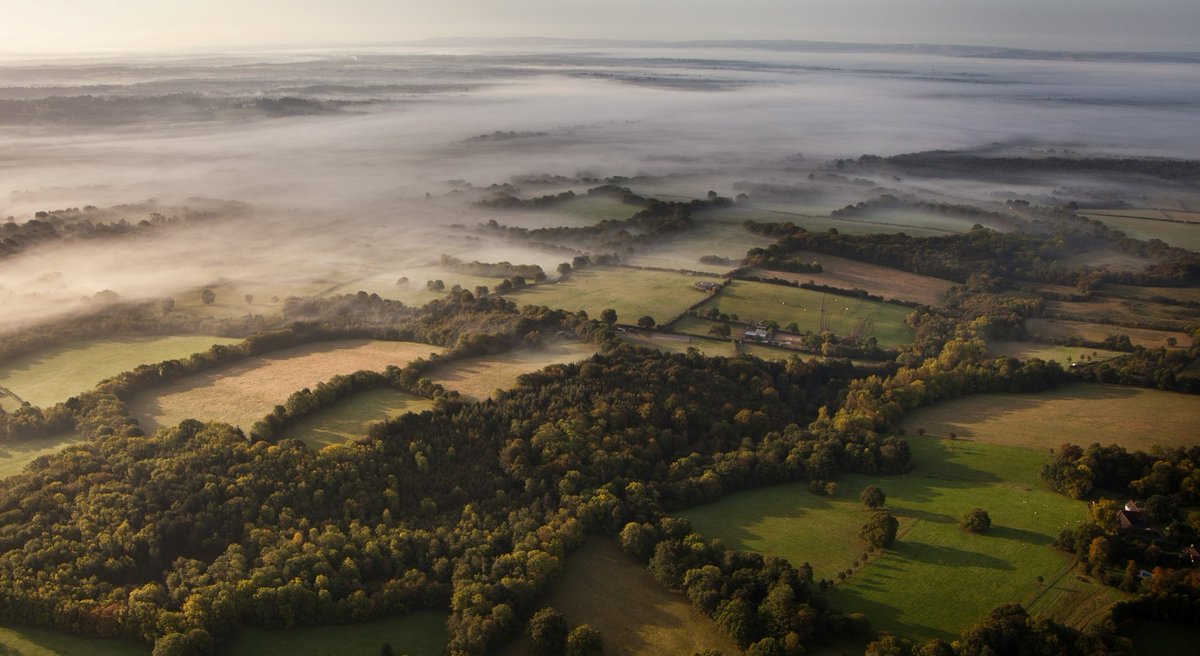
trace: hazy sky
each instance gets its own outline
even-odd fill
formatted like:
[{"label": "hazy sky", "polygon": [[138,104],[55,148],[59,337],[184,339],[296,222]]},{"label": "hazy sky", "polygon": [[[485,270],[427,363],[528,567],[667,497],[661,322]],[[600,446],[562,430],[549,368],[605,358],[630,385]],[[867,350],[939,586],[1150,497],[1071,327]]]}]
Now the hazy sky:
[{"label": "hazy sky", "polygon": [[795,39],[905,43],[943,43],[1079,50],[1200,50],[1200,3],[1195,0],[774,0],[124,0],[8,0],[0,13],[0,52],[47,54],[85,51],[216,50],[265,46],[335,46],[459,36],[543,36],[657,39]]}]

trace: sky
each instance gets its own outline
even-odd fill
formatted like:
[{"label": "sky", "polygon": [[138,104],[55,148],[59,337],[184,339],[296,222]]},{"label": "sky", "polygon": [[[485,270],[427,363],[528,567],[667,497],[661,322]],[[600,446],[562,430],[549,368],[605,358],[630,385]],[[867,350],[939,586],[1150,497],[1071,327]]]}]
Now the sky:
[{"label": "sky", "polygon": [[41,0],[30,2],[8,1],[0,14],[0,53],[49,55],[92,52],[223,51],[264,47],[332,47],[403,42],[442,37],[551,37],[683,40],[700,39],[794,39],[851,42],[958,44],[1065,50],[1200,51],[1200,2],[1193,0],[767,0],[393,0]]}]

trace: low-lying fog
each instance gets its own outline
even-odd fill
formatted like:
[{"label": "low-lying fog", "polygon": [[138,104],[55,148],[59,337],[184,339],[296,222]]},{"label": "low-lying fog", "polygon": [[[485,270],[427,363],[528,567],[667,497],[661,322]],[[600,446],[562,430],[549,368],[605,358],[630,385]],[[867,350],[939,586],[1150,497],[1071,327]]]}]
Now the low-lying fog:
[{"label": "low-lying fog", "polygon": [[[282,280],[337,271],[400,271],[429,262],[445,251],[475,258],[446,224],[508,219],[442,196],[452,189],[501,183],[529,175],[610,177],[688,174],[726,195],[739,179],[800,185],[808,174],[782,165],[802,152],[809,169],[827,158],[1010,144],[1094,154],[1193,157],[1200,151],[1200,68],[1198,64],[1013,60],[925,55],[780,52],[750,49],[497,51],[427,49],[149,61],[31,62],[0,65],[0,215],[22,223],[41,210],[204,196],[254,203],[253,218],[163,232],[153,237],[44,247],[0,261],[0,326],[39,320],[76,307],[80,298],[110,288],[128,299],[166,295],[224,278]],[[986,188],[960,184],[953,192],[986,196]]]}]

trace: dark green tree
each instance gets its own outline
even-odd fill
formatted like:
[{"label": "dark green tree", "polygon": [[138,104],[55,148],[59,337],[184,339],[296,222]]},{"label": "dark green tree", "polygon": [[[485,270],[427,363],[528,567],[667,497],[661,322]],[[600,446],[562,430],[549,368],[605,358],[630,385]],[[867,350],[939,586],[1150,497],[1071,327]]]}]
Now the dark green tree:
[{"label": "dark green tree", "polygon": [[880,507],[884,505],[886,501],[886,495],[882,489],[874,485],[870,485],[863,489],[860,495],[860,499],[865,506],[872,509]]},{"label": "dark green tree", "polygon": [[973,508],[965,513],[960,523],[960,527],[965,530],[974,533],[984,533],[989,530],[991,523],[990,517],[986,511],[980,508]]},{"label": "dark green tree", "polygon": [[565,648],[568,635],[568,625],[564,616],[552,607],[548,607],[535,612],[529,623],[530,633],[534,646],[539,652],[547,654],[562,654]]},{"label": "dark green tree", "polygon": [[566,645],[565,652],[566,656],[598,656],[603,653],[603,641],[600,632],[586,624],[582,624],[571,630],[566,639]]},{"label": "dark green tree", "polygon": [[894,543],[899,524],[898,520],[889,512],[876,512],[872,517],[862,528],[859,536],[872,546],[880,548],[888,548]]}]

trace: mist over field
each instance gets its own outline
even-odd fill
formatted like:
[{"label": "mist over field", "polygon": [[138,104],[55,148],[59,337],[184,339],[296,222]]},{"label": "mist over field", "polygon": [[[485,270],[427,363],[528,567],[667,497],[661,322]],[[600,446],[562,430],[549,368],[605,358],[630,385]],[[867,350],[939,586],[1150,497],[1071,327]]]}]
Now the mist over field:
[{"label": "mist over field", "polygon": [[[15,61],[0,66],[0,216],[25,223],[38,211],[156,201],[166,206],[185,206],[194,196],[252,204],[247,215],[181,226],[132,239],[44,246],[0,260],[0,327],[28,323],[86,306],[82,300],[108,288],[126,299],[153,298],[231,279],[263,284],[393,278],[449,252],[465,259],[538,263],[549,272],[562,256],[467,239],[450,224],[474,225],[492,218],[520,226],[521,219],[472,206],[488,185],[516,182],[522,196],[584,190],[614,176],[646,181],[645,190],[670,189],[701,197],[708,188],[732,196],[737,181],[803,186],[810,170],[831,159],[940,149],[1040,155],[1059,152],[1107,156],[1194,157],[1200,147],[1200,65],[1184,60],[1074,61],[1064,58],[1002,58],[920,52],[814,52],[748,48],[542,47],[535,48],[451,46],[195,58]],[[895,181],[895,186],[958,199],[994,199],[995,187],[967,182]],[[1009,192],[1036,196],[1064,186],[1099,188],[1104,181],[1050,179],[1012,182]],[[528,184],[528,179],[566,177],[560,183]],[[130,210],[131,224],[146,218],[146,210]]]}]

